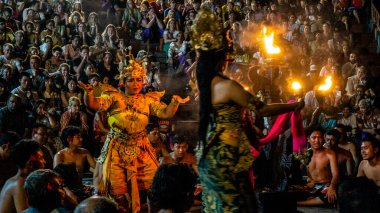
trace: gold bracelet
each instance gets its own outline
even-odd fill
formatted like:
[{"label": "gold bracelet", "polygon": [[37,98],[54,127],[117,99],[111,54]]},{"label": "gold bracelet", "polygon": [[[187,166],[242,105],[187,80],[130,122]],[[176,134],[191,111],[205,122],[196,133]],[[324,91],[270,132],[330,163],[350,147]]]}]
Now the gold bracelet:
[{"label": "gold bracelet", "polygon": [[175,104],[175,105],[179,104],[179,101],[177,99],[173,98],[172,97],[171,103]]}]

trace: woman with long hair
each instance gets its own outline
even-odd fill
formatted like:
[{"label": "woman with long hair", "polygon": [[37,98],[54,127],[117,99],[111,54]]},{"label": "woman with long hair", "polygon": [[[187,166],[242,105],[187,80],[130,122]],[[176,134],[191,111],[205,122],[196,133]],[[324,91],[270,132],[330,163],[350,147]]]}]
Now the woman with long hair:
[{"label": "woman with long hair", "polygon": [[225,36],[222,30],[222,26],[217,17],[209,9],[203,8],[198,14],[193,27],[193,45],[198,53],[198,58],[196,70],[200,104],[199,141],[197,152],[199,160],[198,167],[202,189],[202,202],[205,212],[257,212],[252,185],[251,186],[248,171],[252,166],[254,159],[250,149],[250,142],[242,127],[241,109],[246,108],[262,116],[269,116],[303,108],[303,102],[288,104],[276,104],[266,105],[248,92],[238,83],[223,76],[223,71],[226,66],[227,50],[225,43]]}]

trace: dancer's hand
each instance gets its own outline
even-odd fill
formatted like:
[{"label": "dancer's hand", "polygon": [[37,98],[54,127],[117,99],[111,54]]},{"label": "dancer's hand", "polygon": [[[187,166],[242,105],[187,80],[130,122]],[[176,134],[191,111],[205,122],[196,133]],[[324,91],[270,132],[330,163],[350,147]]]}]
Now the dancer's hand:
[{"label": "dancer's hand", "polygon": [[305,103],[304,99],[300,99],[298,102],[298,104],[295,109],[294,111],[298,111],[304,108],[305,104]]},{"label": "dancer's hand", "polygon": [[190,99],[190,97],[188,96],[184,99],[183,100],[180,96],[176,95],[172,95],[174,96],[172,98],[176,101],[181,104],[187,103]]},{"label": "dancer's hand", "polygon": [[94,89],[92,85],[88,84],[84,84],[83,82],[79,81],[78,83],[78,87],[83,90],[87,93],[91,92]]}]

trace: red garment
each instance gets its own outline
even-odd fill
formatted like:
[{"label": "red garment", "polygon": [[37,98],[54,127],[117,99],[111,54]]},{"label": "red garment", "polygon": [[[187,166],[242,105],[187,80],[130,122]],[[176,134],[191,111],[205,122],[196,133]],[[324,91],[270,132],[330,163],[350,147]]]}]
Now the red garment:
[{"label": "red garment", "polygon": [[359,9],[363,7],[363,0],[352,0],[352,5],[357,9]]},{"label": "red garment", "polygon": [[[268,144],[276,140],[280,134],[281,134],[286,130],[285,128],[290,118],[293,141],[293,152],[300,152],[306,145],[306,139],[305,132],[303,127],[302,118],[299,111],[291,112],[279,115],[276,120],[273,126],[267,136],[259,140],[259,144],[255,147],[251,146],[251,150],[254,158],[258,157],[262,148]],[[252,167],[249,172],[250,179],[253,186],[254,186],[254,175]],[[293,100],[288,102],[294,102]]]}]

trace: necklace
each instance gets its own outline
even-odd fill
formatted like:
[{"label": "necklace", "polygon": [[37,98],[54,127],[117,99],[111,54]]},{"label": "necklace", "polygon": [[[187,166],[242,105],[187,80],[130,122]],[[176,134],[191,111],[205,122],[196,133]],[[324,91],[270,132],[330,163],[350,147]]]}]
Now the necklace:
[{"label": "necklace", "polygon": [[135,104],[138,99],[139,96],[138,95],[128,96],[127,94],[126,99],[126,106],[128,111],[131,112],[131,115],[127,116],[126,114],[126,119],[130,120],[130,121],[134,122],[138,119],[137,114],[137,107],[135,107]]}]

